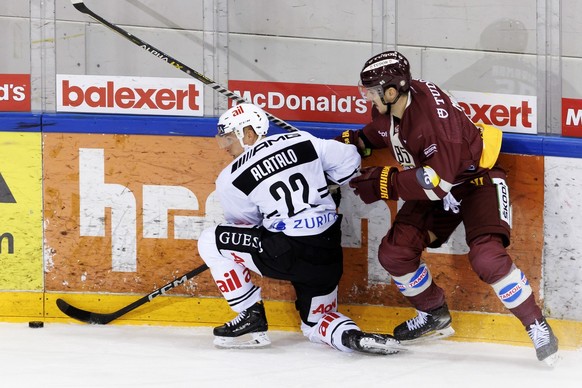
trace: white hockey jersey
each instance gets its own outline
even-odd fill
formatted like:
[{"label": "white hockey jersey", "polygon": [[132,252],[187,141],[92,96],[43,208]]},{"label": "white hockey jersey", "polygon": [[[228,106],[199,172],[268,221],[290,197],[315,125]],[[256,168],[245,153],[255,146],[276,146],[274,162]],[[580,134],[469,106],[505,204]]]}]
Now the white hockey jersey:
[{"label": "white hockey jersey", "polygon": [[216,181],[216,190],[223,208],[226,221],[233,224],[262,225],[267,229],[274,232],[282,232],[291,236],[302,236],[319,234],[331,226],[337,217],[335,204],[329,192],[327,180],[340,185],[345,184],[358,171],[361,160],[355,146],[332,140],[319,139],[306,132],[296,132],[272,135],[261,140],[234,160],[221,172]]}]

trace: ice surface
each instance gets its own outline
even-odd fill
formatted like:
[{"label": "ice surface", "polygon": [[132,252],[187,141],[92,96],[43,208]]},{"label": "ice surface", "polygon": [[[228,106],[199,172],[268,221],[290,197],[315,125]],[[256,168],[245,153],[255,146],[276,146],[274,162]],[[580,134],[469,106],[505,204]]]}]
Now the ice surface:
[{"label": "ice surface", "polygon": [[269,331],[272,342],[270,348],[235,350],[216,349],[213,345],[212,329],[208,327],[165,327],[110,325],[104,326],[46,323],[44,328],[32,329],[25,323],[0,323],[0,387],[30,388],[133,387],[230,387],[234,388],[291,387],[393,387],[468,388],[543,387],[582,388],[582,350],[561,351],[561,361],[553,370],[537,360],[533,348],[485,343],[467,343],[445,340],[410,347],[408,353],[389,356],[341,353],[325,346],[308,342],[301,333]]}]

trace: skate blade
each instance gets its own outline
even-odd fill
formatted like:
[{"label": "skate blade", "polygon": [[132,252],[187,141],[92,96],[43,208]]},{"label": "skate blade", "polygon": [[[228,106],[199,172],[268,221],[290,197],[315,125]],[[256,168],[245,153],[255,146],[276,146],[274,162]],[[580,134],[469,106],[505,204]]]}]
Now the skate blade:
[{"label": "skate blade", "polygon": [[360,344],[362,348],[360,351],[366,353],[385,355],[396,354],[402,351],[407,351],[410,350],[401,345],[399,341],[395,339],[389,339],[384,343],[380,343],[371,338],[365,338],[361,340]]},{"label": "skate blade", "polygon": [[[268,346],[272,343],[271,342],[266,332],[256,332],[238,337],[226,337],[216,336],[213,342],[215,346],[219,348],[232,349],[245,349],[260,348]],[[249,336],[251,337],[249,340]]]},{"label": "skate blade", "polygon": [[415,339],[409,340],[400,340],[401,344],[406,345],[410,345],[443,339],[452,336],[455,332],[452,326],[448,326],[448,327],[431,332],[424,335]]},{"label": "skate blade", "polygon": [[557,352],[549,356],[542,360],[548,367],[553,368],[560,362],[561,358],[558,354]]}]

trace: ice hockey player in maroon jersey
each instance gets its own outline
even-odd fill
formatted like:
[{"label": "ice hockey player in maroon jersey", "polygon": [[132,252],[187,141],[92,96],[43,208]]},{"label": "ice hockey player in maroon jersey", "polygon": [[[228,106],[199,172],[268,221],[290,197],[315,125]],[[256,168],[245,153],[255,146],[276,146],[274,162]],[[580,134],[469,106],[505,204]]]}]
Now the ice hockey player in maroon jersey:
[{"label": "ice hockey player in maroon jersey", "polygon": [[216,284],[230,306],[238,315],[231,321],[214,329],[215,346],[229,348],[261,347],[271,344],[267,334],[268,324],[260,288],[253,284],[251,272],[272,278],[290,281],[296,292],[295,306],[300,314],[302,332],[312,342],[327,344],[340,351],[385,354],[397,353],[401,348],[398,341],[388,334],[365,333],[348,317],[338,312],[337,291],[343,268],[343,258],[341,244],[341,218],[336,211],[336,205],[328,188],[328,184],[343,185],[359,170],[361,160],[356,147],[331,140],[323,140],[301,131],[267,136],[269,122],[265,113],[257,106],[250,104],[240,104],[226,111],[219,119],[217,140],[220,146],[232,156],[233,160],[219,175],[216,181],[216,193],[224,211],[224,216],[227,223],[205,229],[198,239],[198,249],[201,257],[209,267]]},{"label": "ice hockey player in maroon jersey", "polygon": [[391,276],[396,286],[417,310],[418,315],[394,328],[394,336],[403,342],[446,337],[454,333],[443,290],[435,282],[421,256],[423,249],[440,247],[460,224],[464,222],[471,266],[483,282],[490,285],[503,304],[522,322],[534,345],[538,359],[552,365],[557,358],[558,341],[536,302],[526,276],[513,262],[506,249],[510,241],[511,212],[505,171],[496,164],[501,145],[502,132],[493,126],[472,123],[457,103],[435,84],[424,80],[412,79],[408,60],[398,51],[386,51],[373,57],[366,62],[360,74],[360,90],[363,96],[372,103],[372,121],[361,130],[344,132],[337,140],[356,145],[362,155],[379,148],[389,148],[401,167],[385,166],[364,168],[349,184],[365,203],[402,199],[404,203],[379,248],[379,261]]}]

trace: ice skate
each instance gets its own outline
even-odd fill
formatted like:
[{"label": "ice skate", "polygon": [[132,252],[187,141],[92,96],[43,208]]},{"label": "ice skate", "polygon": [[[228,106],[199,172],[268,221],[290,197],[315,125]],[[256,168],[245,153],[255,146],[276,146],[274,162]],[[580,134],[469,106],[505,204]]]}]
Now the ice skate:
[{"label": "ice skate", "polygon": [[454,334],[454,330],[451,325],[452,320],[446,304],[441,307],[428,312],[424,312],[417,310],[417,316],[402,323],[394,329],[394,337],[404,344],[410,344],[430,340],[446,338]]},{"label": "ice skate", "polygon": [[559,361],[558,350],[558,340],[553,333],[551,328],[544,317],[539,320],[537,320],[526,328],[527,332],[535,347],[538,360],[543,361],[549,366],[553,367]]},{"label": "ice skate", "polygon": [[267,334],[268,325],[263,303],[258,302],[249,308],[239,313],[237,317],[221,326],[215,327],[213,333],[215,336],[214,345],[223,348],[258,348],[268,346],[271,342]]},{"label": "ice skate", "polygon": [[390,335],[384,334],[366,333],[359,330],[347,330],[342,335],[342,344],[347,347],[353,350],[366,353],[386,355],[398,353],[401,350],[405,350],[395,338]]}]

